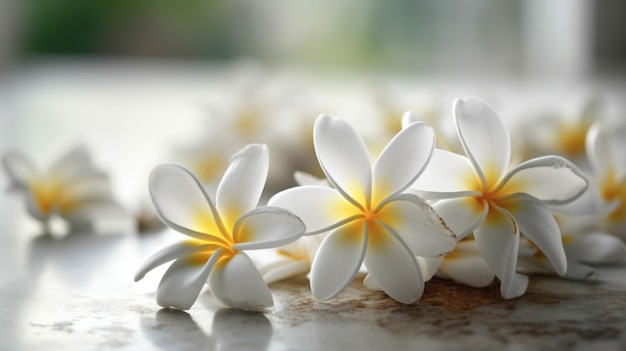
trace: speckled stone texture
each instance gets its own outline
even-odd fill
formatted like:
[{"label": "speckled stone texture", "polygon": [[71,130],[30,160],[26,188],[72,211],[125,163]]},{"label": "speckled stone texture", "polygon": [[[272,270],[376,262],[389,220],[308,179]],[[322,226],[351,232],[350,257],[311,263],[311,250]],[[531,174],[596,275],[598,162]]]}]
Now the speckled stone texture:
[{"label": "speckled stone texture", "polygon": [[180,235],[167,232],[141,235],[93,235],[78,233],[63,237],[2,235],[0,287],[0,336],[3,350],[346,350],[460,350],[626,350],[626,267],[601,267],[596,282],[569,281],[547,276],[532,276],[528,292],[523,297],[513,300],[501,299],[497,283],[482,289],[465,287],[446,280],[435,279],[427,283],[423,297],[418,303],[408,306],[397,303],[380,292],[369,291],[361,286],[361,275],[339,296],[327,302],[317,301],[311,294],[306,277],[300,277],[271,285],[276,306],[265,313],[239,311],[224,308],[205,291],[189,312],[160,309],[155,301],[155,291],[165,267],[153,271],[142,281],[135,283],[131,279],[141,259],[168,243],[180,239]]}]

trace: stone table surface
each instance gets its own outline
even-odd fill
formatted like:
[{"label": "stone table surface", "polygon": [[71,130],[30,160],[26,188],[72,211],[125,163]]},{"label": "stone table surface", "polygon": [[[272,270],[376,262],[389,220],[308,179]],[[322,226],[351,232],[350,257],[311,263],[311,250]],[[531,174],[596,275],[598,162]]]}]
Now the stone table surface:
[{"label": "stone table surface", "polygon": [[143,258],[168,243],[180,239],[180,235],[168,231],[139,235],[96,235],[77,233],[61,237],[1,235],[0,270],[0,350],[328,350],[459,350],[543,350],[622,350],[626,348],[626,267],[601,267],[596,282],[569,281],[547,276],[532,276],[528,291],[523,297],[513,300],[502,300],[497,284],[481,289],[465,287],[446,280],[435,279],[427,283],[422,299],[412,306],[399,304],[379,292],[371,292],[362,287],[359,278],[343,293],[331,301],[321,302],[311,296],[306,276],[271,285],[275,301],[275,307],[266,313],[245,312],[224,308],[204,291],[194,306],[187,312],[162,309],[155,303],[155,291],[165,267],[153,271],[142,281],[134,283],[131,277]]}]

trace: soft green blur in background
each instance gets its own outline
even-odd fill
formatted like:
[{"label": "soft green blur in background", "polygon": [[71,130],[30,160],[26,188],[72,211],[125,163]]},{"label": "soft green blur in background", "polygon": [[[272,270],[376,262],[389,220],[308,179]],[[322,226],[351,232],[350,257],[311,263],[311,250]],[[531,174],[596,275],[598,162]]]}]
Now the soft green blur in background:
[{"label": "soft green blur in background", "polygon": [[625,26],[617,14],[624,13],[625,5],[619,0],[604,1],[558,0],[548,2],[535,0],[416,1],[404,0],[386,2],[369,0],[269,1],[237,0],[229,1],[201,0],[170,1],[166,0],[101,0],[85,1],[63,0],[7,0],[5,15],[5,32],[14,34],[9,48],[13,49],[12,62],[22,62],[50,55],[108,56],[192,59],[223,61],[245,58],[257,60],[269,66],[290,65],[341,70],[407,71],[437,74],[531,74],[558,73],[562,75],[586,74],[606,63],[622,62],[626,56],[626,40],[622,34]]}]

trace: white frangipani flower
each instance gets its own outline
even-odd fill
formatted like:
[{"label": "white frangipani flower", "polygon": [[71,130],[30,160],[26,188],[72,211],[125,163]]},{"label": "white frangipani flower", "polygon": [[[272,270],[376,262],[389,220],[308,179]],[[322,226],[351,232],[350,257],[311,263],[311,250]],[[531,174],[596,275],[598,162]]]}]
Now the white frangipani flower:
[{"label": "white frangipani flower", "polygon": [[217,189],[216,202],[208,195],[199,180],[190,172],[181,166],[170,164],[157,166],[150,175],[150,192],[157,211],[164,223],[169,227],[193,238],[165,248],[147,259],[135,275],[136,281],[142,278],[147,272],[164,263],[175,260],[163,276],[157,291],[157,303],[162,306],[188,310],[195,301],[208,277],[210,289],[214,297],[230,307],[242,309],[261,309],[273,306],[273,300],[269,289],[251,260],[242,250],[271,248],[284,245],[299,238],[306,229],[300,219],[288,211],[274,207],[256,207],[262,193],[268,171],[269,156],[267,146],[255,144],[247,146],[234,155]]},{"label": "white frangipani flower", "polygon": [[603,102],[600,95],[591,89],[585,88],[573,94],[557,113],[540,116],[527,125],[526,137],[535,152],[543,153],[548,152],[563,156],[576,162],[584,159],[586,134],[593,123],[604,119]]},{"label": "white frangipani flower", "polygon": [[275,195],[268,203],[290,209],[303,219],[309,230],[308,234],[330,232],[320,246],[313,260],[311,272],[311,286],[313,294],[321,300],[329,299],[342,292],[353,279],[363,263],[374,280],[389,296],[402,303],[413,303],[422,296],[424,279],[415,256],[435,257],[448,253],[455,245],[454,234],[428,204],[415,194],[403,193],[418,177],[430,159],[435,141],[434,134],[431,128],[422,123],[414,123],[396,135],[372,165],[364,142],[347,122],[334,117],[320,116],[314,126],[314,145],[319,162],[333,188],[322,186],[301,186],[289,189]]},{"label": "white frangipani flower", "polygon": [[560,275],[566,273],[566,259],[563,248],[559,228],[547,205],[568,203],[581,195],[587,187],[587,181],[572,163],[559,156],[547,156],[529,160],[509,170],[511,145],[509,132],[491,106],[477,98],[466,98],[455,101],[453,111],[458,135],[467,157],[441,150],[435,150],[429,166],[413,187],[427,197],[441,199],[433,206],[461,239],[473,232],[478,249],[489,266],[500,280],[502,297],[509,299],[521,296],[527,288],[528,277],[516,273],[517,259],[521,231],[540,248]]},{"label": "white frangipani flower", "polygon": [[[596,123],[589,131],[586,142],[587,153],[592,173],[590,177],[594,185],[592,189],[597,191],[595,198],[600,200],[605,215],[600,224],[600,229],[605,230],[626,239],[626,193],[626,124],[617,126],[606,124]],[[593,196],[587,196],[588,199],[593,199]]]},{"label": "white frangipani flower", "polygon": [[36,219],[42,222],[47,231],[49,221],[53,216],[57,216],[67,221],[71,227],[87,225],[92,225],[99,219],[123,218],[130,224],[130,218],[118,203],[114,200],[108,175],[102,171],[95,168],[89,155],[84,147],[76,147],[64,155],[50,166],[47,172],[41,172],[34,167],[29,160],[20,153],[12,151],[5,153],[3,160],[3,165],[10,181],[10,190],[25,193],[28,212]]}]

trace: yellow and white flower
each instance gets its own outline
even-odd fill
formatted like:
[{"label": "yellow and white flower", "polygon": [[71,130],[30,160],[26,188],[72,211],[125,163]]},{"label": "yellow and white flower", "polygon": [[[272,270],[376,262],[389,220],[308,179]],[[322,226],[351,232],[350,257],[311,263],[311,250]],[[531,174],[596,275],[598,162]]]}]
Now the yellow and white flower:
[{"label": "yellow and white flower", "polygon": [[626,139],[626,125],[620,125],[616,126],[602,123],[598,123],[593,125],[588,134],[586,143],[587,149],[587,156],[590,164],[591,172],[590,178],[594,185],[592,189],[597,191],[596,199],[599,198],[604,215],[600,223],[600,229],[607,231],[626,240]]},{"label": "yellow and white flower", "polygon": [[135,281],[140,280],[147,272],[164,263],[175,260],[163,276],[157,291],[157,303],[162,306],[188,310],[194,303],[207,279],[213,296],[230,307],[242,309],[263,309],[274,305],[271,293],[253,263],[243,250],[262,249],[282,246],[299,238],[306,229],[300,218],[283,209],[275,207],[257,207],[267,178],[269,158],[267,145],[250,144],[234,155],[218,186],[215,204],[200,182],[191,172],[179,165],[166,164],[155,167],[150,177],[150,192],[156,209],[163,222],[169,227],[192,238],[161,250],[146,260],[135,275]]},{"label": "yellow and white flower", "polygon": [[479,252],[501,282],[501,295],[508,299],[521,296],[527,287],[529,277],[516,273],[520,233],[524,233],[546,255],[558,274],[563,275],[566,271],[566,259],[558,226],[547,205],[568,203],[582,194],[587,187],[587,181],[572,163],[559,156],[547,156],[529,160],[509,170],[511,147],[509,131],[491,106],[475,97],[455,100],[453,111],[458,135],[467,157],[441,150],[436,150],[428,167],[413,187],[426,197],[441,199],[435,203],[434,207],[461,239],[473,232]]},{"label": "yellow and white flower", "polygon": [[596,121],[604,120],[603,103],[600,94],[590,89],[582,89],[570,97],[558,112],[545,114],[527,124],[525,131],[528,146],[534,148],[533,152],[541,154],[548,153],[564,156],[582,166],[582,161],[585,156],[585,141],[588,130]]},{"label": "yellow and white flower", "polygon": [[422,123],[412,124],[396,135],[372,165],[365,143],[348,123],[338,118],[322,115],[316,121],[314,128],[314,145],[319,162],[332,188],[323,186],[301,186],[285,190],[270,199],[269,204],[288,208],[302,218],[308,229],[308,234],[329,233],[320,246],[313,260],[311,272],[311,286],[313,294],[321,300],[329,299],[341,293],[353,279],[363,263],[374,281],[383,291],[397,301],[408,304],[417,301],[423,293],[424,279],[415,256],[434,257],[446,254],[455,246],[454,234],[432,208],[416,194],[403,193],[419,176],[430,159],[435,143],[435,136],[431,128]]},{"label": "yellow and white flower", "polygon": [[42,172],[36,169],[28,159],[19,152],[13,151],[5,153],[3,160],[3,165],[11,183],[10,190],[25,193],[28,212],[36,219],[43,223],[45,230],[49,230],[48,225],[51,218],[57,216],[68,222],[71,227],[76,227],[93,225],[97,220],[104,218],[110,219],[115,218],[127,219],[130,224],[130,218],[119,204],[114,199],[108,175],[94,166],[91,158],[84,147],[80,146],[72,149],[52,164],[47,172]]}]

